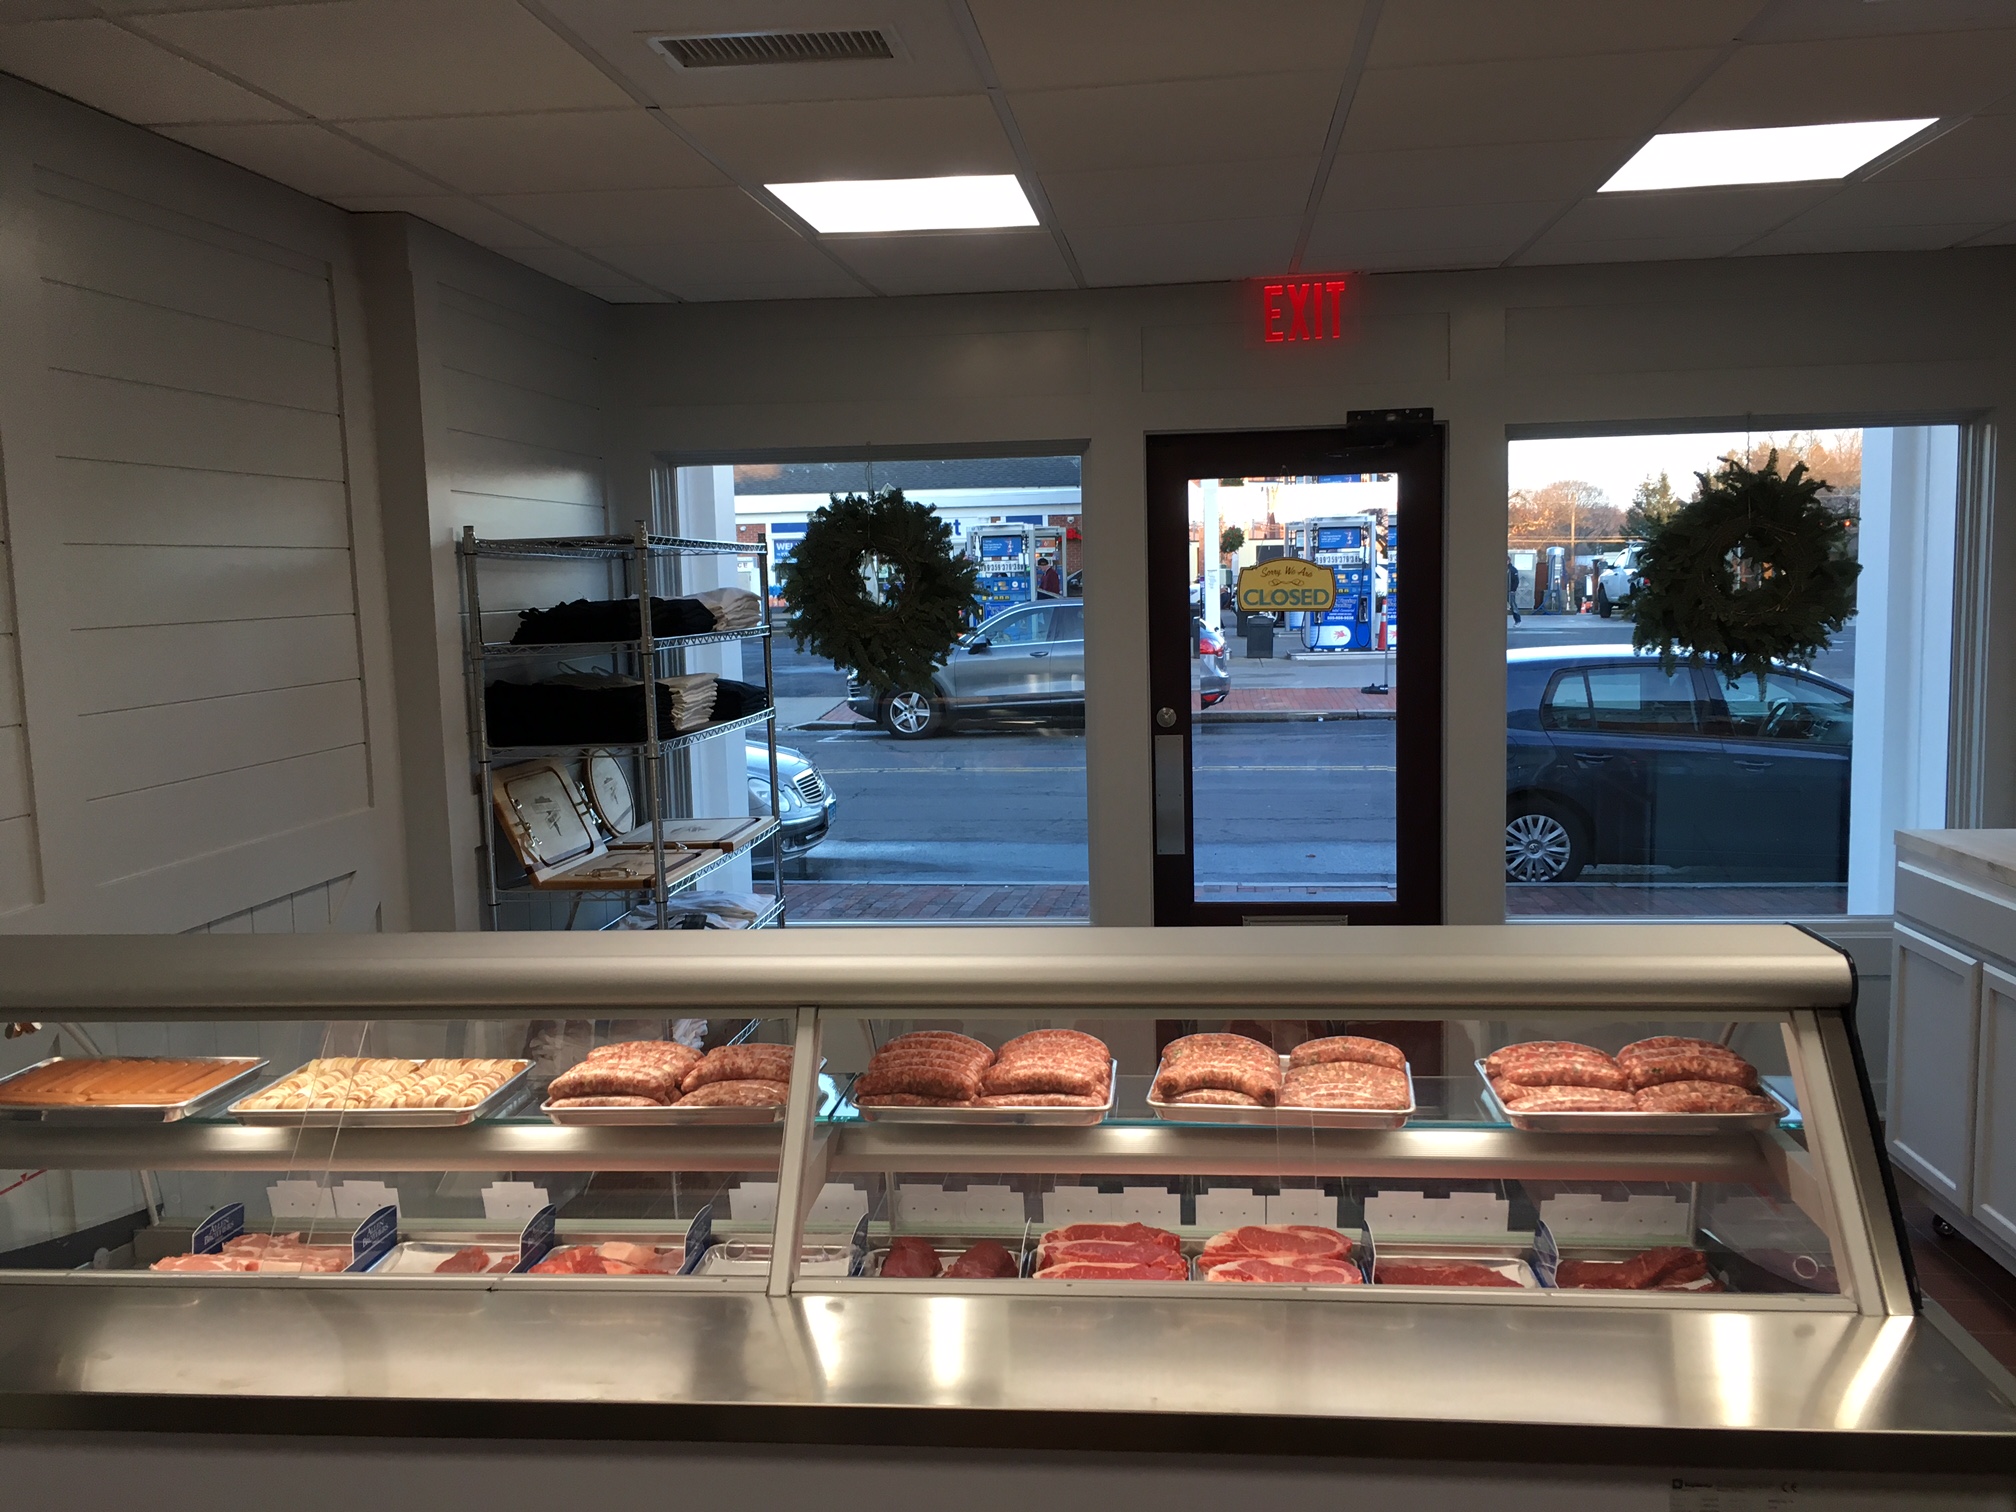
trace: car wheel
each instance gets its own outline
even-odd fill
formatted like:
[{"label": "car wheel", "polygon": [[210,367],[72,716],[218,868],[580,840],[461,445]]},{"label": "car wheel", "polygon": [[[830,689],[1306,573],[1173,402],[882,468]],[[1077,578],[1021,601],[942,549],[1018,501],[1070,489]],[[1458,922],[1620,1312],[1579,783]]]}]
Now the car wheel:
[{"label": "car wheel", "polygon": [[928,694],[912,691],[894,693],[885,701],[882,711],[882,724],[891,735],[899,739],[921,739],[942,734],[946,721],[941,705]]},{"label": "car wheel", "polygon": [[1505,833],[1505,869],[1508,882],[1570,882],[1580,875],[1589,862],[1589,846],[1578,822],[1546,805],[1527,800],[1509,813]]},{"label": "car wheel", "polygon": [[1596,610],[1599,616],[1606,619],[1612,617],[1613,611],[1613,605],[1605,590],[1599,585],[1597,589],[1595,598]]}]

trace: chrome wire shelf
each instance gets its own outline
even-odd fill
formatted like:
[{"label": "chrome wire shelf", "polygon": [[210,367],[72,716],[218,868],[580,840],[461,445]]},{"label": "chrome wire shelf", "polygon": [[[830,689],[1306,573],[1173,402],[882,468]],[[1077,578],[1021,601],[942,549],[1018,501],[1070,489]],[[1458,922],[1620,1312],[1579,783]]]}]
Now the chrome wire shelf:
[{"label": "chrome wire shelf", "polygon": [[656,638],[649,642],[638,639],[612,641],[521,644],[506,642],[485,642],[482,653],[486,659],[516,656],[587,656],[644,651],[654,652],[673,651],[713,644],[762,638],[771,635],[771,625],[765,624],[747,628]]},{"label": "chrome wire shelf", "polygon": [[558,560],[634,558],[641,550],[650,555],[709,554],[749,554],[767,552],[763,544],[653,535],[642,536],[600,536],[464,540],[460,549],[466,554],[483,557]]},{"label": "chrome wire shelf", "polygon": [[[542,757],[573,757],[592,752],[606,752],[612,754],[642,754],[647,748],[644,742],[594,742],[541,746],[492,746],[488,748],[493,761],[502,762],[536,759]],[[662,738],[657,743],[657,750],[664,752],[691,747],[713,739],[760,726],[776,717],[775,709],[767,709],[733,720],[709,725],[700,729]]]},{"label": "chrome wire shelf", "polygon": [[[766,818],[766,823],[733,851],[721,850],[716,856],[677,876],[665,879],[664,889],[667,896],[677,894],[771,839],[782,828],[775,818]],[[566,888],[498,887],[495,894],[497,903],[553,898],[557,895],[580,901],[621,899],[636,900],[641,888]]]}]

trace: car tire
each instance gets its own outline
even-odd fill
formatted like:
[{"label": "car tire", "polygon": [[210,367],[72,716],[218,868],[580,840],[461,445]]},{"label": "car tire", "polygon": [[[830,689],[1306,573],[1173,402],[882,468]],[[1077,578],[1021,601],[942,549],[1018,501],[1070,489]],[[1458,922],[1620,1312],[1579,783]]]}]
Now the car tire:
[{"label": "car tire", "polygon": [[1505,874],[1508,882],[1566,883],[1575,880],[1590,862],[1590,844],[1583,824],[1575,817],[1545,801],[1525,798],[1509,806],[1505,834]]},{"label": "car tire", "polygon": [[1599,584],[1595,597],[1596,611],[1599,616],[1606,619],[1612,617],[1613,611],[1612,603],[1603,587]]},{"label": "car tire", "polygon": [[895,693],[883,701],[880,721],[884,729],[895,738],[909,740],[930,738],[942,734],[948,722],[941,702],[928,694],[910,691]]}]

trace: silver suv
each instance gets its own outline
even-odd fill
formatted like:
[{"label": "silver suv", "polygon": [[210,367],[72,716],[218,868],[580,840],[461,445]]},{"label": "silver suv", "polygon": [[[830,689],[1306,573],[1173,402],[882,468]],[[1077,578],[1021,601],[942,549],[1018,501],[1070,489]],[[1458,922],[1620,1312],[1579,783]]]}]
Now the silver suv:
[{"label": "silver suv", "polygon": [[848,705],[856,713],[879,722],[890,734],[906,740],[939,735],[960,719],[989,715],[1082,717],[1085,692],[1082,599],[1068,598],[1015,606],[992,617],[959,642],[935,672],[930,690],[905,690],[881,697],[869,686],[850,679]]}]

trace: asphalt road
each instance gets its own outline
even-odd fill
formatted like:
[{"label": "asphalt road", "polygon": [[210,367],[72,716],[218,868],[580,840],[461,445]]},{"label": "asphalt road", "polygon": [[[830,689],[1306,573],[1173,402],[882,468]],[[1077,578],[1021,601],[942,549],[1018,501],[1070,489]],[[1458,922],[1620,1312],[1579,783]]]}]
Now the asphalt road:
[{"label": "asphalt road", "polygon": [[[789,874],[812,880],[931,882],[1083,882],[1087,878],[1085,746],[1081,732],[1041,726],[1017,726],[907,743],[877,731],[794,732],[785,739],[815,762],[839,798],[830,837]],[[1299,886],[1367,885],[1390,875],[1394,823],[1392,723],[1388,720],[1205,726],[1197,745],[1197,826],[1201,881],[1250,887],[1286,879]]]}]

